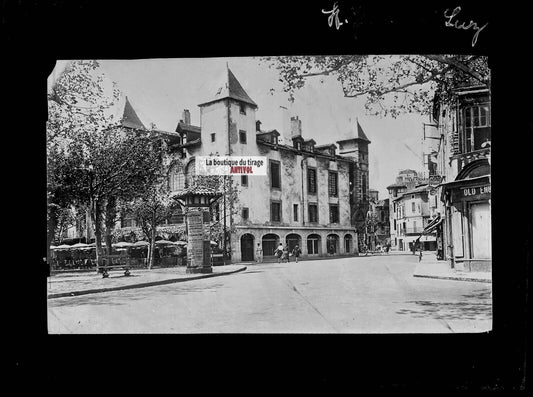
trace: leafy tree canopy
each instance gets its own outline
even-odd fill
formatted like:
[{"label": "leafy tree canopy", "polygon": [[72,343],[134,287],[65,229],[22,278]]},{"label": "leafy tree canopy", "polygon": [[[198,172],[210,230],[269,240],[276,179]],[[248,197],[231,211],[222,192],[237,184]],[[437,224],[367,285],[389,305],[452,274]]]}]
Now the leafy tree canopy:
[{"label": "leafy tree canopy", "polygon": [[484,85],[490,88],[490,72],[486,57],[474,55],[395,55],[391,56],[375,55],[340,55],[338,56],[307,56],[263,57],[262,61],[279,71],[284,90],[293,101],[295,91],[304,87],[309,79],[322,79],[326,76],[332,76],[340,82],[344,96],[348,98],[365,97],[365,109],[369,114],[396,117],[403,113],[430,114],[435,93],[439,95],[441,102],[451,99],[453,89],[466,85]]}]

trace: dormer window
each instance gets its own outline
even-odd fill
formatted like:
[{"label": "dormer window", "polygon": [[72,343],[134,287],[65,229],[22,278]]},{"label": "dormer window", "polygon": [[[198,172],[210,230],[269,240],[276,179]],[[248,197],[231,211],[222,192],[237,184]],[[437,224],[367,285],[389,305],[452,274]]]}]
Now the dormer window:
[{"label": "dormer window", "polygon": [[301,142],[297,142],[296,145],[297,150],[301,150]]}]

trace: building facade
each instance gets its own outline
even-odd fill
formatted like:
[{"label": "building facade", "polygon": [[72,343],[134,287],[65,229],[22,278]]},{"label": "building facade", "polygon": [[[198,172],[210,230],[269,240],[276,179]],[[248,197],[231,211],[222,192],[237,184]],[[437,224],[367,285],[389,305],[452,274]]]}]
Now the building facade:
[{"label": "building facade", "polygon": [[[173,146],[172,155],[182,159],[181,166],[170,175],[172,191],[178,191],[188,185],[188,180],[194,171],[195,157],[209,155],[264,156],[268,161],[268,176],[228,176],[238,190],[237,199],[230,203],[220,203],[218,214],[227,229],[232,231],[228,244],[233,262],[254,260],[259,246],[265,258],[272,256],[278,244],[288,245],[290,251],[297,243],[305,256],[356,254],[358,250],[356,226],[359,213],[364,210],[363,199],[368,193],[368,147],[369,141],[358,122],[354,127],[354,138],[318,146],[314,140],[304,136],[301,121],[297,116],[290,119],[290,142],[279,143],[280,132],[276,130],[262,131],[260,121],[256,119],[257,104],[251,99],[228,67],[227,74],[213,97],[200,105],[200,126],[190,125],[190,113],[186,110],[176,129],[180,142]],[[365,211],[361,217],[364,224]]]},{"label": "building facade", "polygon": [[492,266],[491,205],[490,157],[491,153],[491,110],[490,91],[485,85],[456,88],[453,101],[444,103],[436,97],[434,102],[433,117],[438,127],[441,139],[437,157],[437,170],[445,178],[440,188],[441,211],[444,217],[445,258],[450,262],[450,266],[470,271],[490,271]]}]

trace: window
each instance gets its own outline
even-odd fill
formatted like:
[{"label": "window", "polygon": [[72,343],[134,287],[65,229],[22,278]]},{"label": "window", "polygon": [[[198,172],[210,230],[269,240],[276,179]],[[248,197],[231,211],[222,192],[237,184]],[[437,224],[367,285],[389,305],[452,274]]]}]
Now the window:
[{"label": "window", "polygon": [[335,172],[331,172],[330,170],[328,177],[328,192],[330,197],[337,197],[338,195],[338,174]]},{"label": "window", "polygon": [[135,218],[130,214],[126,215],[122,218],[121,226],[122,228],[127,227],[135,227],[136,225]]},{"label": "window", "polygon": [[180,207],[178,209],[172,212],[171,216],[167,219],[167,223],[170,224],[183,224],[184,222],[184,216]]},{"label": "window", "polygon": [[281,203],[279,202],[273,202],[275,201],[271,202],[271,221],[274,222],[280,222],[281,220]]},{"label": "window", "polygon": [[339,209],[338,205],[329,204],[331,205],[329,207],[330,223],[338,223],[339,221]]},{"label": "window", "polygon": [[490,109],[488,104],[486,105],[471,106],[463,109],[463,121],[464,127],[462,133],[460,136],[460,146],[464,152],[468,152],[476,150],[482,149],[484,144],[491,141],[490,116]]},{"label": "window", "polygon": [[299,214],[298,207],[299,207],[298,204],[294,204],[293,207],[293,219],[296,223],[298,220],[298,212]]},{"label": "window", "polygon": [[241,130],[239,132],[239,141],[241,144],[245,144],[247,143],[247,139],[246,132],[247,131]]},{"label": "window", "polygon": [[215,140],[216,134],[214,133],[209,134],[211,135],[211,142],[215,142]]},{"label": "window", "polygon": [[317,223],[318,221],[318,209],[317,204],[309,204],[308,208],[309,216],[309,222],[312,223]]},{"label": "window", "polygon": [[415,204],[416,206],[415,202],[410,203],[412,204],[411,207],[412,209],[412,213],[415,213],[416,211]]},{"label": "window", "polygon": [[173,166],[169,174],[169,187],[172,192],[177,191],[184,189],[185,185],[185,176],[183,172],[183,169],[181,165],[177,165]]},{"label": "window", "polygon": [[246,115],[246,105],[243,103],[239,103],[239,108],[240,114]]},{"label": "window", "polygon": [[394,225],[393,223],[394,227],[394,230],[396,230],[397,226],[396,227],[396,222],[397,222],[395,218],[394,221]]},{"label": "window", "polygon": [[185,170],[185,187],[191,187],[193,183],[195,172],[195,160],[191,160],[188,164]]},{"label": "window", "polygon": [[271,188],[276,188],[280,189],[281,188],[280,167],[280,163],[276,161],[271,160],[270,163],[270,172]]},{"label": "window", "polygon": [[246,175],[241,175],[241,185],[244,186],[248,186],[248,176]]},{"label": "window", "polygon": [[211,221],[215,222],[216,221],[220,221],[220,207],[218,203],[214,204],[216,205],[210,207]]},{"label": "window", "polygon": [[317,190],[316,181],[316,169],[312,168],[310,168],[309,167],[307,176],[308,182],[308,193],[316,194]]},{"label": "window", "polygon": [[362,193],[363,199],[366,199],[367,195],[367,188],[366,179],[365,175],[362,175],[362,185],[361,183],[362,189]]},{"label": "window", "polygon": [[242,219],[244,220],[248,220],[249,218],[249,209],[245,207],[243,208],[242,209]]}]

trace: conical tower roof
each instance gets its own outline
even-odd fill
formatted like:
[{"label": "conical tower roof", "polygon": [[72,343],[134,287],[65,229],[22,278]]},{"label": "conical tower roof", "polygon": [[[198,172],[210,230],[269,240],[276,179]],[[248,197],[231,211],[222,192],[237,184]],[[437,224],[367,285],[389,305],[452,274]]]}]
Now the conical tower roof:
[{"label": "conical tower roof", "polygon": [[371,143],[371,142],[367,137],[359,123],[357,119],[356,122],[356,137],[354,138],[358,139]]},{"label": "conical tower roof", "polygon": [[147,129],[141,121],[126,95],[125,99],[125,103],[121,120],[121,125],[128,128],[141,129],[146,130]]},{"label": "conical tower roof", "polygon": [[252,100],[246,92],[228,66],[225,74],[222,79],[216,86],[214,94],[211,99],[198,105],[201,106],[217,101],[228,98],[234,99],[239,101],[244,102],[252,106],[257,108],[257,104]]}]

